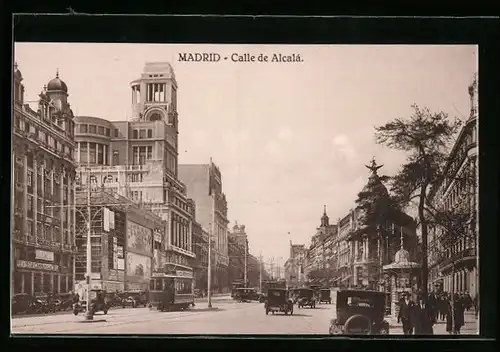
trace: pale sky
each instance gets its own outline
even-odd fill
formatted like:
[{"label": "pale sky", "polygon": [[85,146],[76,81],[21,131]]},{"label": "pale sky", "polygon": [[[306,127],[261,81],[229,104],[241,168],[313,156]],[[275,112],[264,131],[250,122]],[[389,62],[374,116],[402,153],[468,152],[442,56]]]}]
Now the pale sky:
[{"label": "pale sky", "polygon": [[[369,172],[364,166],[374,156],[379,164],[384,164],[381,174],[393,175],[404,160],[405,155],[374,144],[374,127],[397,117],[410,116],[413,103],[465,119],[469,113],[468,87],[477,68],[477,46],[451,46],[257,45],[206,45],[15,43],[15,58],[24,77],[25,100],[37,100],[42,87],[59,71],[61,79],[67,83],[70,102],[75,115],[95,116],[110,120],[123,120],[130,116],[131,96],[129,82],[140,77],[145,61],[169,61],[174,68],[178,84],[179,138],[179,164],[208,163],[211,156],[221,170],[224,190],[227,197],[230,228],[235,221],[246,225],[251,253],[258,256],[261,251],[265,259],[281,257],[281,265],[289,256],[289,240],[296,244],[307,244],[319,225],[324,204],[333,224],[353,206],[356,196],[366,182]],[[217,52],[223,57],[236,53],[265,54],[280,53],[301,55],[303,62],[289,63],[235,63],[228,59],[213,63],[177,62],[179,52]]]}]

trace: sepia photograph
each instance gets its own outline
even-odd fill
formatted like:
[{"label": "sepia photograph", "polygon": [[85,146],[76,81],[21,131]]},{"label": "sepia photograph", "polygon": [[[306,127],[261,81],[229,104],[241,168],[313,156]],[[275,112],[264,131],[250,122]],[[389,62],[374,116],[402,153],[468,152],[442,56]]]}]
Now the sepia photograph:
[{"label": "sepia photograph", "polygon": [[423,336],[478,335],[480,314],[478,194],[478,45],[377,45],[191,44],[14,42],[12,84],[10,316],[12,335],[146,335],[380,335]]}]

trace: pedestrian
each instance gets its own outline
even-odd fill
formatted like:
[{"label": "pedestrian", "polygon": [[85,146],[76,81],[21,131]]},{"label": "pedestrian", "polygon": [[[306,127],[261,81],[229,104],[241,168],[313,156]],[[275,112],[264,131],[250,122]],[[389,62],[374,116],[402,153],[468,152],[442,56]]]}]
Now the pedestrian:
[{"label": "pedestrian", "polygon": [[433,335],[433,326],[436,322],[435,317],[435,313],[432,307],[429,303],[429,300],[427,300],[421,295],[419,295],[416,303],[412,310],[412,319],[414,330],[415,335]]},{"label": "pedestrian", "polygon": [[466,302],[466,310],[469,311],[472,307],[472,298],[470,294],[468,293],[470,292],[466,292],[465,294]]},{"label": "pedestrian", "polygon": [[406,335],[411,335],[413,332],[413,326],[412,317],[413,313],[412,310],[414,307],[414,302],[410,298],[410,294],[407,292],[403,292],[403,299],[400,301],[397,322],[401,322],[403,326],[403,333]]},{"label": "pedestrian", "polygon": [[440,320],[445,322],[447,313],[448,307],[448,301],[447,294],[445,293],[443,293],[440,298],[439,303],[439,308]]},{"label": "pedestrian", "polygon": [[459,296],[456,293],[449,301],[447,314],[446,325],[446,331],[450,334],[460,335],[461,327],[465,324],[464,317],[464,308]]},{"label": "pedestrian", "polygon": [[473,300],[473,304],[475,312],[475,316],[476,320],[478,318],[479,306],[478,294],[476,294]]},{"label": "pedestrian", "polygon": [[437,321],[438,315],[438,300],[436,295],[435,292],[431,292],[429,295],[429,297],[427,303],[428,305],[434,320],[435,321]]}]

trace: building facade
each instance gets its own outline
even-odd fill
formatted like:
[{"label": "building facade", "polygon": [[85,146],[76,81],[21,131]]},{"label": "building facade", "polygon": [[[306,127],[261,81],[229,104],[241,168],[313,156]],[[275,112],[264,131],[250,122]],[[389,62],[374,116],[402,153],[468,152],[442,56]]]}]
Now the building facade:
[{"label": "building facade", "polygon": [[[350,231],[347,237],[351,251],[352,276],[349,283],[353,286],[360,286],[379,290],[384,283],[383,267],[392,263],[396,253],[401,249],[401,241],[404,241],[404,249],[408,251],[411,258],[416,260],[418,255],[418,239],[416,233],[416,224],[412,217],[401,211],[394,212],[392,218],[377,224],[365,224],[365,211],[358,207],[351,212]],[[389,193],[376,172],[381,166],[376,165],[374,159],[369,167],[370,171],[368,182],[363,191],[372,190],[381,197],[389,197]]]},{"label": "building facade", "polygon": [[214,260],[211,264],[214,271],[212,274],[212,288],[217,291],[224,292],[229,290],[230,284],[228,277],[228,267],[229,263],[228,252],[228,231],[227,204],[226,197],[222,190],[222,177],[219,168],[210,160],[210,164],[202,164],[180,165],[178,171],[179,178],[187,187],[187,193],[189,197],[194,200],[196,207],[196,217],[201,226],[210,232],[214,242],[212,249]]},{"label": "building facade", "polygon": [[195,256],[192,246],[192,234],[193,220],[185,186],[178,178],[178,141],[177,84],[174,71],[168,62],[146,63],[140,78],[131,82],[133,117],[127,121],[110,121],[97,117],[79,116],[75,118],[76,161],[78,162],[77,179],[80,185],[85,185],[88,179],[93,188],[104,187],[134,201],[144,208],[156,214],[166,222],[165,235],[160,246],[166,253],[166,264],[169,271],[176,270],[193,271],[189,264]]},{"label": "building facade", "polygon": [[32,295],[52,293],[66,293],[72,291],[74,279],[75,231],[75,215],[72,209],[74,195],[75,163],[73,158],[75,147],[73,132],[73,113],[68,102],[68,87],[59,77],[58,72],[55,78],[49,81],[39,96],[37,111],[32,110],[24,98],[23,77],[16,63],[14,67],[13,88],[12,140],[12,199],[12,229],[12,294],[25,293]]},{"label": "building facade", "polygon": [[165,221],[156,215],[128,199],[115,193],[100,189],[87,194],[87,191],[79,191],[76,195],[76,239],[78,251],[75,268],[76,282],[75,291],[83,291],[86,287],[85,280],[86,274],[88,221],[89,217],[87,203],[90,195],[91,243],[91,268],[92,288],[103,289],[110,291],[145,290],[149,289],[149,280],[153,272],[161,270],[166,262],[165,251],[162,250],[162,239],[166,228]]},{"label": "building facade", "polygon": [[285,279],[290,286],[299,286],[303,284],[306,280],[305,271],[307,248],[306,250],[305,245],[293,245],[290,241],[290,253],[289,257],[285,263]]},{"label": "building facade", "polygon": [[[193,250],[195,254],[195,258],[193,258],[191,266],[193,267],[195,282],[195,288],[197,289],[204,290],[208,288],[208,242],[209,236],[208,231],[201,226],[197,221],[194,221],[192,227],[192,234]],[[196,220],[196,209],[194,201],[190,200],[191,205],[192,218]]]},{"label": "building facade", "polygon": [[311,238],[311,243],[307,253],[307,258],[306,275],[313,281],[321,281],[328,284],[333,279],[332,275],[335,267],[334,260],[335,245],[337,236],[337,224],[329,224],[329,218],[326,212],[326,207],[325,205],[320,225],[316,230],[317,230],[316,234]]},{"label": "building facade", "polygon": [[471,110],[469,118],[462,128],[449,156],[445,169],[445,177],[444,181],[434,186],[429,195],[434,207],[441,211],[452,213],[456,210],[470,214],[468,226],[464,233],[456,237],[454,241],[442,241],[442,237],[449,230],[441,226],[436,226],[429,231],[428,249],[429,277],[429,289],[443,290],[447,292],[469,292],[473,297],[479,293],[478,274],[478,232],[477,225],[478,183],[478,162],[477,158],[478,152],[477,121],[478,108],[477,101],[477,79],[469,88]]}]

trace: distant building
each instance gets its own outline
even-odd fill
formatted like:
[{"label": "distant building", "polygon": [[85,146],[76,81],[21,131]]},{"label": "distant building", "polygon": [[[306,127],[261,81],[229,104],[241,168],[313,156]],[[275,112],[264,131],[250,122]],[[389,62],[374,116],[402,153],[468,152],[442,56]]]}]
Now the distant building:
[{"label": "distant building", "polygon": [[228,267],[229,263],[228,252],[228,233],[227,204],[226,197],[222,190],[222,176],[218,167],[210,160],[210,164],[201,164],[179,165],[178,174],[180,179],[187,187],[187,193],[189,198],[193,199],[196,205],[196,217],[201,226],[211,232],[213,237],[214,245],[212,249],[214,257],[213,267],[212,286],[214,290],[223,291],[228,291],[230,284],[228,281]]},{"label": "distant building", "polygon": [[12,229],[12,294],[25,293],[32,295],[43,295],[49,293],[66,293],[72,291],[74,279],[75,229],[75,214],[72,208],[74,196],[75,164],[73,157],[75,148],[73,132],[74,128],[73,114],[68,101],[68,86],[59,77],[58,73],[44,88],[39,97],[37,111],[32,110],[24,98],[23,76],[15,63],[13,79],[12,150],[12,183],[11,187]]},{"label": "distant building", "polygon": [[469,225],[466,236],[458,236],[455,243],[443,242],[440,237],[448,230],[441,226],[430,230],[428,241],[429,285],[429,289],[437,289],[452,292],[452,288],[456,292],[467,291],[474,297],[479,291],[478,280],[477,221],[478,183],[476,179],[478,175],[478,165],[477,156],[478,152],[477,119],[478,108],[477,103],[477,80],[469,87],[470,101],[470,117],[462,128],[449,156],[445,169],[446,179],[433,187],[428,197],[439,211],[448,211],[453,209],[462,210],[470,213]]},{"label": "distant building", "polygon": [[[192,230],[192,241],[193,250],[196,256],[191,261],[191,266],[193,267],[195,282],[195,288],[197,289],[204,290],[208,288],[208,242],[209,236],[208,231],[201,226],[197,221],[193,221]],[[195,209],[195,205],[194,201],[190,200],[190,207],[193,219],[196,219]]]},{"label": "distant building", "polygon": [[78,186],[83,189],[89,183],[94,190],[104,187],[134,201],[142,207],[156,214],[166,222],[165,235],[162,239],[161,248],[165,255],[165,261],[156,269],[163,270],[166,263],[168,271],[176,270],[192,272],[191,262],[195,256],[192,246],[193,219],[191,213],[185,185],[178,180],[178,138],[177,85],[174,72],[170,64],[163,62],[146,63],[140,78],[131,82],[133,117],[127,121],[110,121],[97,117],[79,116],[75,118],[76,160],[79,166],[77,173]]},{"label": "distant building", "polygon": [[314,273],[320,274],[320,277],[314,279],[314,281],[320,281],[327,284],[334,278],[330,275],[333,274],[335,269],[333,265],[333,261],[337,234],[337,224],[329,224],[329,218],[326,212],[326,206],[325,206],[320,225],[317,229],[317,233],[312,237],[310,246],[307,253],[306,276],[310,275],[314,276]]},{"label": "distant building", "polygon": [[285,263],[285,279],[290,286],[296,286],[300,285],[306,281],[305,270],[307,249],[306,251],[305,245],[293,245],[290,241],[290,254],[288,259]]},{"label": "distant building", "polygon": [[[229,264],[228,268],[229,278],[229,282],[233,282],[237,280],[245,280],[245,258],[246,256],[247,273],[248,274],[250,267],[249,262],[248,239],[245,228],[245,225],[239,225],[236,222],[232,230],[228,235],[228,250]],[[247,285],[249,280],[247,275]]]}]

